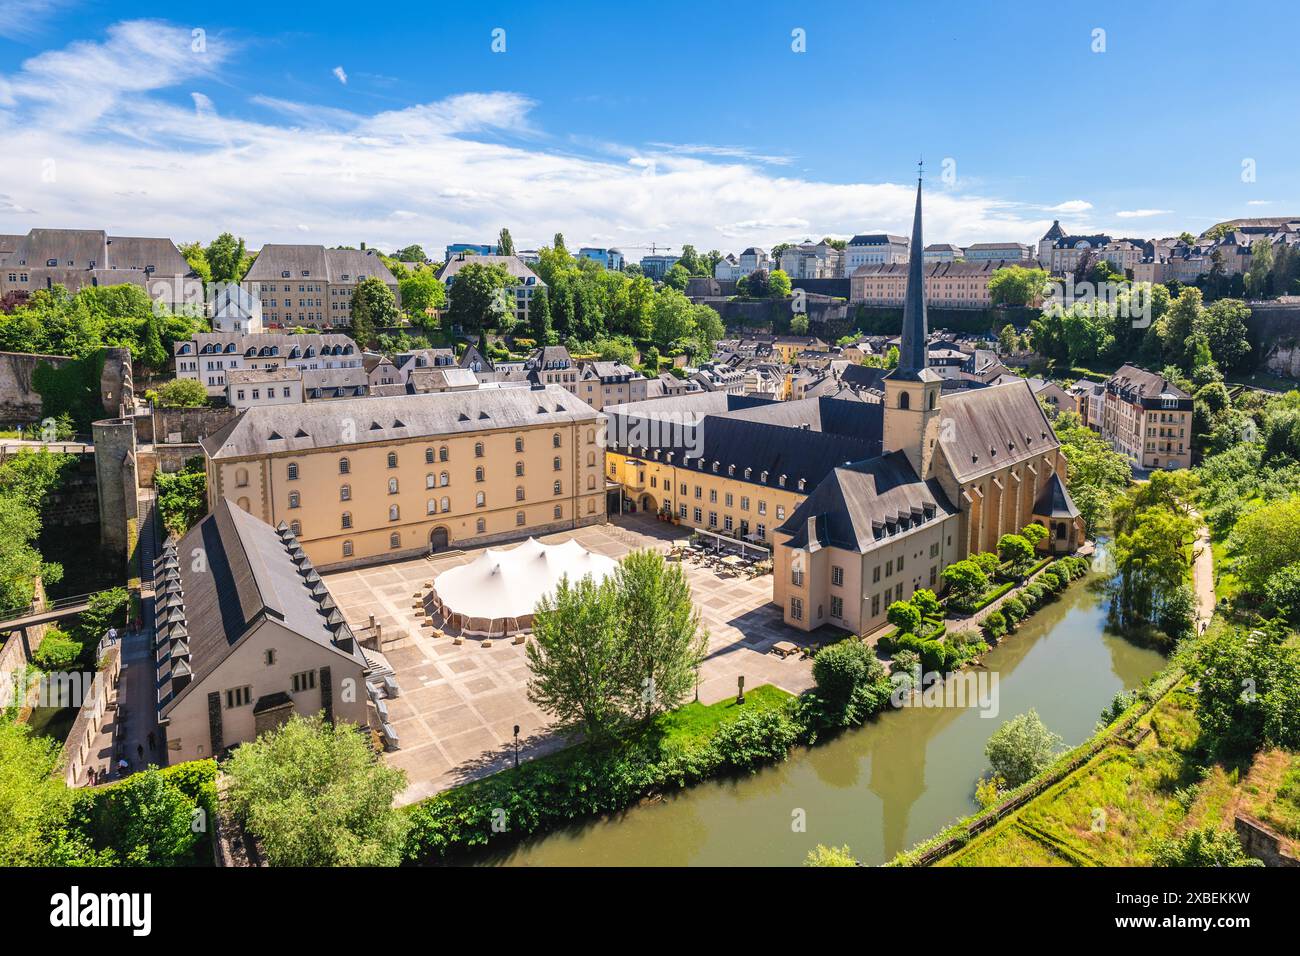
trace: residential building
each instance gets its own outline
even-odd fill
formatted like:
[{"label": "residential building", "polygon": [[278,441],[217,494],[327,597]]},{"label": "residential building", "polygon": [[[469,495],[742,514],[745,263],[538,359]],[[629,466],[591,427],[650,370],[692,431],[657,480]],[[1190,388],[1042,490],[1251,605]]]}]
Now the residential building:
[{"label": "residential building", "polygon": [[1053,226],[1038,244],[1038,260],[1043,267],[1055,275],[1074,274],[1081,259],[1087,256],[1093,261],[1105,260],[1115,272],[1123,274],[1134,269],[1143,258],[1145,244],[1142,240],[1128,239],[1115,239],[1106,234],[1072,235],[1065,234],[1058,221],[1054,221]]},{"label": "residential building", "polygon": [[690,380],[696,382],[706,392],[720,392],[738,395],[745,394],[745,372],[731,364],[711,363],[703,364],[689,375]]},{"label": "residential building", "polygon": [[944,243],[927,245],[923,253],[923,259],[925,263],[952,262],[965,256],[962,248],[952,244]]},{"label": "residential building", "polygon": [[761,269],[771,271],[773,266],[772,262],[767,252],[757,247],[749,247],[737,257],[729,254],[719,261],[714,270],[714,278],[720,281],[734,281]]},{"label": "residential building", "polygon": [[235,283],[214,284],[216,288],[211,305],[211,325],[213,331],[227,333],[260,333],[265,331],[261,303],[257,296]]},{"label": "residential building", "polygon": [[1126,363],[1106,381],[1100,434],[1138,469],[1174,469],[1191,467],[1193,398],[1163,375]]},{"label": "residential building", "polygon": [[1095,431],[1101,432],[1104,415],[1106,388],[1105,384],[1081,379],[1073,385],[1068,390],[1074,398],[1076,409],[1085,425]]},{"label": "residential building", "polygon": [[[925,288],[928,303],[930,307],[979,309],[991,307],[992,301],[989,291],[989,281],[999,268],[1022,264],[1018,262],[984,259],[924,264]],[[909,264],[862,266],[851,277],[850,303],[884,307],[901,307],[906,302],[910,270]]]},{"label": "residential building", "polygon": [[576,257],[590,259],[596,262],[609,271],[622,271],[624,264],[623,254],[619,250],[612,248],[602,248],[584,247],[579,249]]},{"label": "residential building", "polygon": [[168,764],[226,756],[230,749],[278,727],[295,714],[304,717],[323,713],[325,720],[369,727],[373,715],[365,680],[369,666],[354,635],[294,534],[285,524],[276,529],[218,496],[212,501],[211,511],[179,541],[169,539],[156,566],[155,649],[158,723],[162,733],[159,763]]},{"label": "residential building", "polygon": [[601,432],[605,418],[561,387],[555,385],[533,388],[493,388],[278,407],[252,407],[204,441],[210,504],[228,497],[244,510],[268,523],[288,522],[312,561],[321,568],[359,565],[569,529],[605,520]]},{"label": "residential building", "polygon": [[654,254],[645,256],[640,259],[640,265],[644,275],[656,281],[663,279],[669,269],[679,261],[680,257],[664,254]]},{"label": "residential building", "polygon": [[847,244],[845,251],[842,274],[851,276],[860,266],[867,265],[906,263],[909,257],[909,245],[906,237],[887,234],[860,234],[852,237]]},{"label": "residential building", "polygon": [[74,294],[84,288],[128,284],[143,288],[153,301],[163,304],[171,311],[203,313],[204,301],[203,283],[170,239],[110,236],[103,230],[33,228],[25,235],[0,235],[0,301],[12,296],[22,299],[36,291],[61,285]]},{"label": "residential building", "polygon": [[448,261],[438,273],[438,278],[446,284],[448,296],[452,296],[457,273],[467,264],[496,265],[503,267],[511,277],[511,282],[507,289],[508,306],[517,322],[527,324],[532,299],[537,290],[545,288],[545,284],[535,272],[517,256],[479,255],[460,255]]},{"label": "residential building", "polygon": [[587,404],[599,411],[610,405],[647,400],[649,396],[647,379],[641,372],[623,363],[608,361],[588,361],[580,364],[579,373],[575,394]]},{"label": "residential building", "polygon": [[303,370],[298,367],[231,369],[225,373],[225,396],[228,405],[239,410],[262,405],[274,405],[299,404],[304,401]]},{"label": "residential building", "polygon": [[845,275],[845,252],[825,242],[794,244],[783,251],[779,260],[780,267],[792,280],[840,278]]},{"label": "residential building", "polygon": [[193,339],[175,342],[173,346],[176,376],[201,381],[211,397],[225,394],[228,372],[237,369],[271,369],[294,367],[304,370],[358,369],[362,371],[361,385],[365,385],[362,355],[351,338],[341,333],[316,333],[294,334],[279,332],[251,333],[223,332],[195,333]]},{"label": "residential building", "polygon": [[[918,588],[940,589],[944,567],[977,551],[994,551],[1000,536],[1036,521],[1048,529],[1044,550],[1071,551],[1083,542],[1084,526],[1060,479],[1066,465],[1049,421],[1026,382],[945,390],[945,380],[929,367],[926,280],[929,269],[919,255],[909,260],[898,366],[883,376],[883,403],[861,406],[881,410],[881,451],[871,456],[842,459],[832,468],[775,534],[773,597],[788,625],[807,631],[829,624],[863,635],[885,624],[889,604],[909,598]],[[919,183],[911,248],[923,249]],[[863,267],[858,272],[895,266]]]},{"label": "residential building", "polygon": [[262,247],[254,263],[242,280],[244,289],[261,300],[265,322],[273,327],[305,327],[314,329],[348,327],[352,325],[352,299],[358,285],[369,278],[378,278],[388,287],[400,304],[400,295],[396,279],[373,249],[327,249],[323,246],[269,244]]},{"label": "residential building", "polygon": [[992,243],[976,243],[965,248],[964,258],[971,261],[988,260],[996,260],[1022,264],[1028,261],[1032,261],[1034,257],[1034,248],[1027,244],[1012,242],[996,242]]}]

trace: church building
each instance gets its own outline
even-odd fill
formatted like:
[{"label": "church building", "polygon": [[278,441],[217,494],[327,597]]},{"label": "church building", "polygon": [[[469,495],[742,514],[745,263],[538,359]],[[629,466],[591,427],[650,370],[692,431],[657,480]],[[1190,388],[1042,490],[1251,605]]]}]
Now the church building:
[{"label": "church building", "polygon": [[[1027,381],[1018,380],[982,389],[943,393],[941,377],[927,366],[927,328],[923,257],[911,257],[898,366],[884,377],[883,439],[881,455],[833,468],[774,534],[774,602],[781,606],[786,624],[808,631],[828,623],[862,635],[884,624],[890,603],[908,598],[917,588],[941,589],[941,571],[950,564],[980,551],[994,551],[1000,536],[1037,521],[1050,531],[1040,548],[1056,553],[1072,552],[1084,542],[1084,524],[1065,487],[1066,463],[1051,425]],[[911,249],[922,249],[922,195],[918,181]]]}]

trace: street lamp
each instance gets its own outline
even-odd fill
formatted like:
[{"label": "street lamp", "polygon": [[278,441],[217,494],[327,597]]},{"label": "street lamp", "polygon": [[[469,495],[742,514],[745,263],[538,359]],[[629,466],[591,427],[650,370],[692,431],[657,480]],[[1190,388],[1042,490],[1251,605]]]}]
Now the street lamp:
[{"label": "street lamp", "polygon": [[514,742],[514,749],[515,753],[514,758],[514,764],[516,770],[519,766],[519,739],[520,727],[517,723],[513,728]]}]

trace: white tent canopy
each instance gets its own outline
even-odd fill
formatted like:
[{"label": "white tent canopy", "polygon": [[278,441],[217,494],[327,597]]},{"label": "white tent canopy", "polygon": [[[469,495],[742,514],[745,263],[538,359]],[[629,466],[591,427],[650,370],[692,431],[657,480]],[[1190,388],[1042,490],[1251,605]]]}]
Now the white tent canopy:
[{"label": "white tent canopy", "polygon": [[509,550],[487,549],[472,562],[443,572],[434,581],[434,597],[445,614],[456,619],[466,631],[505,633],[528,625],[539,601],[554,592],[563,576],[574,582],[589,575],[599,583],[616,570],[617,561],[588,551],[572,539],[557,545],[546,545],[530,537],[526,542]]}]

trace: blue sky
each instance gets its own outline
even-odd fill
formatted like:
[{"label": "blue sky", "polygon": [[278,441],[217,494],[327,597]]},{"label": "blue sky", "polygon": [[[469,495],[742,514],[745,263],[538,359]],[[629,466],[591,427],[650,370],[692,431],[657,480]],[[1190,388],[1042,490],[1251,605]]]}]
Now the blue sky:
[{"label": "blue sky", "polygon": [[[126,19],[122,5],[69,0],[0,1],[0,216],[0,232],[22,232],[34,225],[88,226],[196,239],[230,228],[252,241],[419,243],[434,251],[451,241],[483,241],[507,224],[521,246],[539,245],[560,229],[572,245],[693,244],[738,252],[747,245],[877,230],[906,231],[916,158],[927,158],[927,241],[1034,240],[1055,217],[1072,230],[1146,236],[1198,231],[1225,217],[1300,214],[1297,188],[1295,4],[1261,2],[1231,11],[1216,3],[1048,5],[973,2],[908,4],[742,5],[477,4],[368,8],[341,3],[232,5],[136,2]],[[805,31],[806,53],[791,50],[794,29]],[[505,53],[491,51],[495,28],[505,30]],[[1253,160],[1254,182],[1242,180],[1245,160]]]}]

